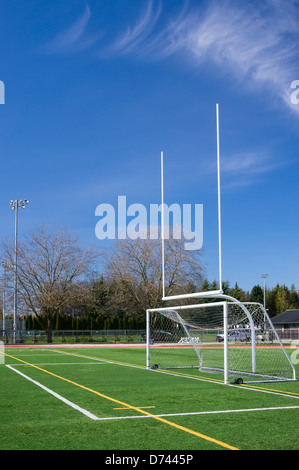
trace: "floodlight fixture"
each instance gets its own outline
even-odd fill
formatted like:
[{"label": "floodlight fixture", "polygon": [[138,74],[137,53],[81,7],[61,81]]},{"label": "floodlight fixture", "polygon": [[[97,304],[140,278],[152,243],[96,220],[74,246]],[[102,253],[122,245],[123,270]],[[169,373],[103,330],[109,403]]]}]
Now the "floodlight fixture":
[{"label": "floodlight fixture", "polygon": [[11,205],[13,210],[24,208],[27,206],[25,205],[29,203],[29,200],[25,199],[23,200],[12,200],[10,201],[10,205]]}]

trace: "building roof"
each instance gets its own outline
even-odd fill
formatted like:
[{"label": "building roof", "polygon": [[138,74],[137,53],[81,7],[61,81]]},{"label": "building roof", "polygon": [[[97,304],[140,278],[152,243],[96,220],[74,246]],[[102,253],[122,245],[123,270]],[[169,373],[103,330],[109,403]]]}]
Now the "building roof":
[{"label": "building roof", "polygon": [[291,310],[287,310],[276,316],[271,319],[272,323],[275,324],[285,324],[292,323],[290,324],[298,323],[299,325],[299,309],[295,309]]}]

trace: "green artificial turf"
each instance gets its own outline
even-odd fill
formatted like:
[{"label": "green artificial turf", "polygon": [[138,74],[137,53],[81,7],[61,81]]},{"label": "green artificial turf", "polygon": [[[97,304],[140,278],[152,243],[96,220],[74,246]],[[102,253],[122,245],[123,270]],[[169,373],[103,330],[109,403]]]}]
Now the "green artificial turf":
[{"label": "green artificial turf", "polygon": [[[0,365],[1,396],[0,409],[1,415],[0,450],[123,450],[224,450],[231,447],[241,450],[294,450],[298,448],[299,388],[298,382],[268,384],[259,384],[251,388],[246,386],[225,385],[215,380],[216,376],[201,373],[197,370],[183,371],[179,373],[165,373],[158,370],[145,370],[145,348],[120,348],[62,349],[53,347],[53,349],[5,349],[5,363]],[[92,419],[37,385],[43,386],[96,417]],[[15,369],[26,376],[20,376]]]}]

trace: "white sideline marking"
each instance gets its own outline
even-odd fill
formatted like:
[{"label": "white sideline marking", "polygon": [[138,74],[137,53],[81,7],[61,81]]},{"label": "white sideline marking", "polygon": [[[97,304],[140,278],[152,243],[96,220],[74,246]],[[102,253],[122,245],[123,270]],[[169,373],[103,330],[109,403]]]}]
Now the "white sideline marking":
[{"label": "white sideline marking", "polygon": [[[49,362],[43,363],[30,363],[30,365],[35,366],[44,366],[53,365],[55,366],[66,365],[70,366],[75,365],[98,365],[96,366],[106,365],[106,363],[95,363],[94,361],[92,362],[63,362],[53,363]],[[14,364],[15,367],[28,367],[28,364],[22,364],[16,363],[18,364]]]},{"label": "white sideline marking", "polygon": [[36,381],[32,379],[26,375],[17,370],[11,366],[6,364],[6,368],[7,367],[25,378],[36,385],[52,395],[66,404],[71,407],[80,412],[89,418],[93,420],[97,420],[100,419],[93,414],[73,403],[55,392]]},{"label": "white sideline marking", "polygon": [[292,406],[288,407],[283,407],[261,408],[244,409],[234,410],[223,410],[209,411],[197,412],[175,413],[168,414],[150,415],[126,416],[120,417],[116,417],[96,418],[97,421],[124,419],[152,418],[159,417],[175,417],[180,416],[203,415],[215,414],[234,413],[246,412],[263,411],[283,410],[288,409],[299,409],[299,406]]}]

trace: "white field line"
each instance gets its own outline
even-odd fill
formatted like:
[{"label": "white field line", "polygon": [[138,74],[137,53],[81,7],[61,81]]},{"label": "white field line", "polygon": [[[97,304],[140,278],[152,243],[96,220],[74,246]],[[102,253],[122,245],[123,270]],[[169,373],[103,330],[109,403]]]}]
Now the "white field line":
[{"label": "white field line", "polygon": [[[171,413],[173,414],[146,415],[111,417],[102,417],[100,418],[75,404],[48,388],[9,365],[5,365],[7,367],[41,388],[66,404],[76,410],[80,412],[89,418],[96,421],[124,419],[129,419],[169,417],[181,416],[202,415],[232,413],[279,410],[299,409],[299,406],[279,407],[259,408],[228,410],[205,411],[201,412]],[[108,363],[141,369],[145,371],[145,368],[141,366],[137,366],[109,361],[94,358],[94,361],[89,363],[88,364],[99,364],[99,365]],[[156,370],[152,370],[152,372],[158,372],[178,376],[177,374],[173,373]],[[268,393],[272,393],[269,390],[258,390],[250,388],[250,390]],[[205,381],[204,379],[179,375],[181,377],[191,378]],[[281,393],[274,392],[274,394],[290,397],[291,396]],[[82,356],[70,353],[65,353],[67,355],[76,356],[82,358]],[[63,354],[65,354],[62,351],[56,351]],[[292,398],[299,398],[293,395]],[[79,365],[84,364],[88,363],[79,363]],[[61,365],[61,363],[57,363],[56,365]],[[220,382],[212,382],[216,384]],[[70,363],[66,364],[70,366]],[[236,388],[242,388],[241,386]]]},{"label": "white field line", "polygon": [[70,401],[58,394],[52,390],[46,387],[40,383],[32,379],[26,375],[17,370],[13,367],[9,365],[5,365],[7,367],[15,372],[28,380],[44,390],[55,397],[74,409],[80,412],[89,418],[93,420],[98,420],[98,418],[93,414],[82,408]]},{"label": "white field line", "polygon": [[143,418],[166,417],[191,416],[198,415],[223,414],[234,413],[254,412],[257,411],[271,411],[282,410],[295,409],[299,409],[299,406],[292,406],[288,407],[257,408],[247,409],[225,410],[208,411],[200,412],[173,413],[168,414],[148,415],[150,416],[145,415],[131,416],[115,417],[97,418],[98,421],[111,420],[136,419]]},{"label": "white field line", "polygon": [[150,415],[127,416],[113,417],[104,417],[100,418],[75,404],[55,392],[47,387],[36,381],[9,365],[5,365],[10,369],[23,377],[33,383],[64,403],[83,414],[89,418],[95,421],[116,420],[148,418],[188,416],[202,415],[236,413],[244,412],[265,411],[282,410],[295,409],[299,409],[299,406],[281,407],[257,408],[248,409],[230,410],[223,410],[209,411],[197,412],[175,413],[166,414]]},{"label": "white field line", "polygon": [[[48,362],[44,363],[33,363],[33,362],[29,364],[33,366],[45,366],[49,365],[53,366],[68,365],[66,366],[79,365],[98,365],[96,366],[106,365],[106,363],[84,362],[60,362],[52,363]],[[18,363],[14,364],[14,367],[28,367],[28,364],[21,364]]]}]

